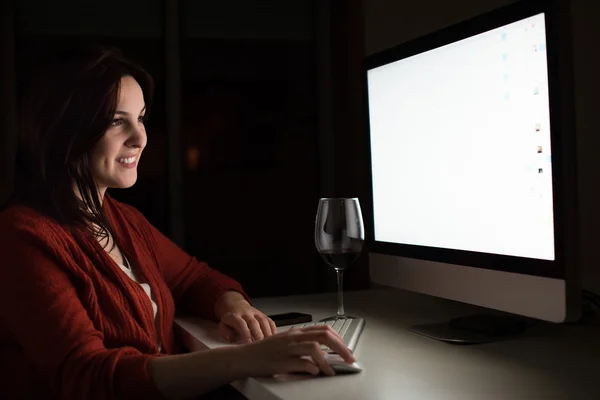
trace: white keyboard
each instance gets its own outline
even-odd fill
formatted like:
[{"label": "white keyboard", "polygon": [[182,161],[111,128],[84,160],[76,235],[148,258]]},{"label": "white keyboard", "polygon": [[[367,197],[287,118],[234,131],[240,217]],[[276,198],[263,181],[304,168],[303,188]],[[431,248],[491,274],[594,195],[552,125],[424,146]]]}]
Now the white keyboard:
[{"label": "white keyboard", "polygon": [[[308,327],[316,325],[329,325],[340,335],[349,349],[354,352],[361,334],[365,325],[365,320],[362,318],[354,318],[350,319],[342,319],[333,321],[300,323],[301,324],[282,326],[277,328],[278,333],[294,328],[299,328]],[[322,346],[323,350],[328,350],[327,346]]]}]

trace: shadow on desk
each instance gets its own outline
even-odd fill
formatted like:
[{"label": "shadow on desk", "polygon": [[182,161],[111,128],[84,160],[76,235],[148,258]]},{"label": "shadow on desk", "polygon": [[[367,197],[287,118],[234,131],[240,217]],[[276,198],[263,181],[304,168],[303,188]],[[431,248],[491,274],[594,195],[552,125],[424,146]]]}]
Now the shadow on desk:
[{"label": "shadow on desk", "polygon": [[226,385],[206,394],[196,399],[198,400],[247,400],[247,398],[234,388],[230,385]]}]

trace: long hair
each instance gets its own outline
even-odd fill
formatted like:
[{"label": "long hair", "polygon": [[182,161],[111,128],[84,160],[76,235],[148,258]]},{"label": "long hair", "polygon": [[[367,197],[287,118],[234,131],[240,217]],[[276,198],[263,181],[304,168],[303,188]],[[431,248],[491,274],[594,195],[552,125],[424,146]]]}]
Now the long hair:
[{"label": "long hair", "polygon": [[103,47],[81,47],[63,52],[52,61],[42,66],[29,83],[19,107],[18,130],[19,137],[16,161],[16,180],[14,201],[28,205],[53,218],[70,229],[83,228],[97,236],[104,237],[114,233],[102,209],[102,204],[92,172],[90,154],[92,150],[107,130],[116,110],[121,78],[125,76],[132,76],[142,88],[147,111],[149,110],[154,88],[152,77],[141,68],[123,57],[119,50]]}]

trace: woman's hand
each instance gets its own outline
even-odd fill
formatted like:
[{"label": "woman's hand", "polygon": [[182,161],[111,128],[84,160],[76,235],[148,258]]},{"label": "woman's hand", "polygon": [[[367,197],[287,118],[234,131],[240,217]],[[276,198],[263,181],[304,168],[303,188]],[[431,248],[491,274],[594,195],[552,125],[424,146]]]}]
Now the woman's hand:
[{"label": "woman's hand", "polygon": [[322,372],[327,375],[335,375],[333,371],[325,359],[325,353],[321,350],[320,345],[324,344],[343,358],[346,362],[350,363],[355,361],[354,357],[338,334],[330,327],[326,325],[319,325],[299,329],[295,328],[284,332],[278,333],[261,341],[239,346],[239,365],[243,369],[242,373],[246,376],[270,376],[281,373],[304,372],[316,375]]},{"label": "woman's hand", "polygon": [[276,327],[274,322],[264,314],[250,305],[240,293],[236,292],[226,292],[218,298],[215,308],[215,313],[220,320],[219,329],[222,336],[229,342],[243,343],[247,343],[267,337],[271,336],[276,333]]}]

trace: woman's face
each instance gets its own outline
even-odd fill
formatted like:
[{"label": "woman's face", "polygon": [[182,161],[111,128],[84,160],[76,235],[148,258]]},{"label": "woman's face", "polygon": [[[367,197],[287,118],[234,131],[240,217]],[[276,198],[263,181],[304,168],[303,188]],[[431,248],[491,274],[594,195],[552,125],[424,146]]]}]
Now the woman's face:
[{"label": "woman's face", "polygon": [[91,160],[93,175],[99,191],[100,198],[102,198],[107,188],[129,188],[137,181],[137,167],[143,150],[146,145],[147,141],[143,118],[145,113],[145,104],[142,89],[134,78],[127,76],[121,79],[115,115],[110,126],[91,152]]}]

